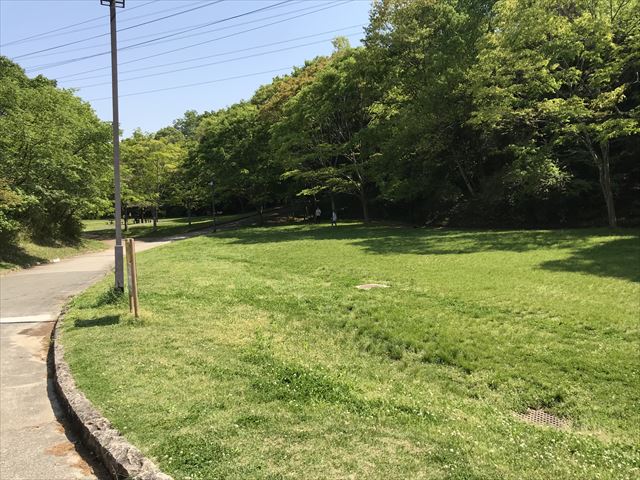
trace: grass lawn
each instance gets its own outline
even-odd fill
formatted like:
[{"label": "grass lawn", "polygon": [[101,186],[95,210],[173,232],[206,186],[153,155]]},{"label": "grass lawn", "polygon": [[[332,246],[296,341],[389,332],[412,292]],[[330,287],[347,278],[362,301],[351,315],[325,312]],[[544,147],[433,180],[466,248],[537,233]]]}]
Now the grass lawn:
[{"label": "grass lawn", "polygon": [[[638,479],[640,464],[640,381],[639,377],[640,231],[488,231],[431,230],[354,224],[242,229],[179,242],[140,254],[138,262],[143,319],[136,323],[126,312],[126,304],[109,296],[110,278],[75,299],[65,320],[62,339],[77,383],[95,405],[133,442],[176,479],[569,479]],[[525,423],[513,414],[540,407],[571,422],[567,428],[557,429]],[[364,283],[384,283],[391,287],[363,291],[354,287]]]},{"label": "grass lawn", "polygon": [[[169,218],[162,218],[158,220],[158,229],[154,232],[152,223],[136,224],[131,221],[126,232],[123,229],[123,236],[128,237],[139,238],[143,237],[148,238],[169,236],[181,234],[212,226],[212,221],[211,216],[193,216],[191,225],[189,225],[187,217]],[[114,224],[104,219],[96,220],[84,220],[84,226],[85,237],[93,238],[114,238],[115,234],[115,229]],[[242,213],[244,214],[220,215],[217,218],[217,224],[222,224],[230,222],[246,217],[252,214]]]},{"label": "grass lawn", "polygon": [[56,258],[62,258],[95,251],[103,250],[107,248],[105,244],[97,240],[91,239],[84,239],[78,243],[70,245],[64,244],[51,244],[45,245],[37,243],[27,239],[21,239],[17,246],[3,246],[0,250],[0,274],[21,268],[25,268],[36,265],[40,263],[46,263]]}]

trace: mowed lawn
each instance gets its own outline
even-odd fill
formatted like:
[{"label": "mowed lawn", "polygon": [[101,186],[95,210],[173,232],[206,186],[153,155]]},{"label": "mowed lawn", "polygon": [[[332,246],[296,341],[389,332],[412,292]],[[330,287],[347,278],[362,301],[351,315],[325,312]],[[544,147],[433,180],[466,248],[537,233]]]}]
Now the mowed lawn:
[{"label": "mowed lawn", "polygon": [[[181,234],[205,228],[212,226],[212,220],[211,216],[195,216],[191,218],[191,226],[187,217],[159,218],[157,228],[154,232],[152,222],[142,223],[135,224],[133,220],[129,221],[127,230],[125,232],[123,224],[123,235],[126,237],[141,238],[142,237],[146,238],[161,237]],[[113,222],[105,219],[83,220],[85,235],[90,238],[114,238],[115,234],[115,227]],[[222,224],[235,221],[239,219],[244,218],[252,214],[241,214],[219,215],[216,220],[218,224]]]},{"label": "mowed lawn", "polygon": [[[126,302],[116,300],[107,292],[113,281],[107,279],[76,299],[64,322],[62,340],[78,385],[123,434],[177,479],[632,479],[640,475],[640,381],[639,376],[640,232],[636,230],[494,231],[431,230],[354,224],[242,229],[199,237],[151,250],[138,256],[142,320],[136,323],[126,312]],[[565,419],[570,424],[563,429],[527,424],[514,415],[538,407]],[[378,282],[390,287],[360,291],[355,285]]]}]

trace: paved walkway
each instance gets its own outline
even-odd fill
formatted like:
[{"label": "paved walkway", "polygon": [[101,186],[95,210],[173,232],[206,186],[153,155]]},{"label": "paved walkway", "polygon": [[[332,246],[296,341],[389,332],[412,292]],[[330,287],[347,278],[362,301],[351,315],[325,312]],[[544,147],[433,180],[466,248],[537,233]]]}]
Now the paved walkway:
[{"label": "paved walkway", "polygon": [[[51,331],[56,319],[67,300],[100,279],[113,268],[113,242],[110,249],[100,252],[88,254],[0,276],[0,480],[50,480],[105,479],[109,478],[98,463],[82,447],[60,421],[62,412],[54,393],[52,381],[47,378],[46,359]],[[139,252],[175,241],[210,233],[210,228],[162,239],[136,240],[136,251]],[[219,226],[219,230],[227,230],[255,224],[257,218],[253,216]],[[264,216],[268,220],[278,219],[279,209],[274,209]]]},{"label": "paved walkway", "polygon": [[[113,249],[80,256],[0,276],[0,480],[62,480],[106,478],[105,473],[80,446],[76,446],[76,440],[59,421],[61,410],[53,393],[52,381],[47,378],[46,359],[49,339],[55,319],[69,297],[80,292],[105,275],[113,266]],[[169,242],[165,241],[146,242],[137,241],[136,248],[138,252]]]}]

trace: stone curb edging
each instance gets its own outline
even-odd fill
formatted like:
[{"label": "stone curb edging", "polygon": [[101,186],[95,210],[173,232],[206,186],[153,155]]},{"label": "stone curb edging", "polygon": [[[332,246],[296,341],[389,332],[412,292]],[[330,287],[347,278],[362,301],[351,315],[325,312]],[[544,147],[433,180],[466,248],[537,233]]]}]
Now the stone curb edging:
[{"label": "stone curb edging", "polygon": [[99,413],[81,391],[77,388],[69,367],[64,358],[64,347],[58,342],[59,326],[64,319],[64,310],[59,316],[52,332],[53,368],[53,378],[56,392],[60,402],[71,422],[78,432],[83,442],[97,457],[103,464],[114,479],[157,480],[174,480],[170,476],[161,472],[155,464],[143,455],[141,451],[132,445],[112,426],[110,422]]}]

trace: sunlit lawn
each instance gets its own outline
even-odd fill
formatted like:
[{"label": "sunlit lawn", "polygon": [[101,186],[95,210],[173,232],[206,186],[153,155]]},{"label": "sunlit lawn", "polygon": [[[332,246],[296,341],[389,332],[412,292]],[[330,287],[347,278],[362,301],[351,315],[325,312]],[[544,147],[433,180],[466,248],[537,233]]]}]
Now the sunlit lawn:
[{"label": "sunlit lawn", "polygon": [[[298,226],[230,231],[179,242],[141,254],[138,263],[143,320],[137,324],[107,292],[112,281],[106,280],[75,300],[64,322],[63,343],[79,387],[126,436],[176,479],[350,478],[367,479],[638,479],[640,463],[639,347],[640,273],[640,236],[638,231],[472,231],[432,230],[356,225]],[[524,423],[513,414],[540,407],[571,422],[566,429],[556,429]],[[354,286],[365,283],[386,283],[390,288],[362,291]]]},{"label": "sunlit lawn", "polygon": [[[158,219],[158,229],[154,231],[152,222],[135,224],[131,219],[125,232],[123,227],[123,235],[127,237],[160,237],[180,234],[212,226],[212,220],[211,216],[195,216],[191,218],[191,226],[187,217],[165,218]],[[84,221],[85,226],[84,231],[86,236],[92,238],[113,238],[115,234],[115,227],[113,221],[102,219]],[[247,216],[246,212],[245,214],[222,215],[217,216],[217,223],[221,224],[239,219]]]}]

